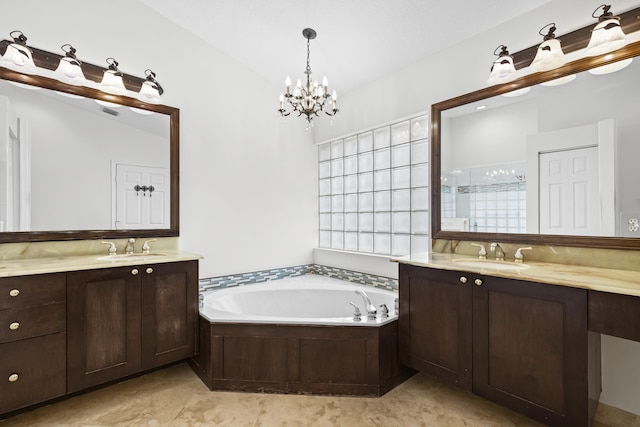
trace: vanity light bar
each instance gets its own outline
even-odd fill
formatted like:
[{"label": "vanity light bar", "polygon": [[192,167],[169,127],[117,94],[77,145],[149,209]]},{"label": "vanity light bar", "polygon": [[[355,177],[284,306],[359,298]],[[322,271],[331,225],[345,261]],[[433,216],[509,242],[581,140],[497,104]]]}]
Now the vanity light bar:
[{"label": "vanity light bar", "polygon": [[[29,46],[32,53],[33,61],[37,67],[54,72],[57,68],[63,55],[61,55]],[[99,85],[102,80],[106,68],[82,61],[82,70],[86,79],[94,82]],[[138,94],[146,79],[128,74],[122,72],[122,79],[126,89]],[[6,40],[0,40],[0,55],[4,54],[7,48],[14,41]]]},{"label": "vanity light bar", "polygon": [[[590,41],[594,23],[590,22],[587,26],[581,28],[563,35],[557,36],[562,42],[562,50],[567,54],[578,50],[585,49]],[[620,21],[620,27],[625,34],[629,34],[640,30],[640,7],[618,14]],[[539,44],[537,44],[528,48],[511,54],[515,69],[518,70],[530,66],[536,55]]]}]

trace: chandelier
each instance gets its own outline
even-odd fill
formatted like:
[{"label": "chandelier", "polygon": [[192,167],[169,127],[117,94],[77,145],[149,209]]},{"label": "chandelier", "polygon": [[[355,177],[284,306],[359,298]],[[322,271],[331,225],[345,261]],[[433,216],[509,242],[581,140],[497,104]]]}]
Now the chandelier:
[{"label": "chandelier", "polygon": [[302,33],[307,40],[307,63],[305,72],[306,76],[306,83],[303,87],[302,81],[298,78],[295,88],[291,91],[291,81],[290,77],[286,77],[286,88],[285,93],[281,93],[279,99],[279,112],[282,117],[286,117],[295,112],[300,116],[304,115],[307,122],[306,130],[309,131],[313,125],[313,118],[323,112],[332,117],[338,113],[337,102],[337,95],[335,91],[330,95],[328,85],[328,79],[324,77],[321,85],[316,81],[312,81],[311,76],[312,73],[310,65],[310,40],[315,38],[317,34],[316,31],[310,28],[305,28]]}]

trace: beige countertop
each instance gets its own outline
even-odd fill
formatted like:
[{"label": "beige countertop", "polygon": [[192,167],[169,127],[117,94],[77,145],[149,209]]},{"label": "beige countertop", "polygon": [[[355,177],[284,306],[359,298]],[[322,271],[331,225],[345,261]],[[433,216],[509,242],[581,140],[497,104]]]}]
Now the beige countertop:
[{"label": "beige countertop", "polygon": [[474,273],[483,275],[530,281],[627,295],[640,296],[640,271],[635,271],[600,268],[541,262],[526,262],[517,265],[513,260],[501,261],[488,260],[484,263],[476,257],[441,253],[423,253],[410,256],[392,259],[392,261],[411,265],[447,270]]},{"label": "beige countertop", "polygon": [[121,255],[111,256],[103,254],[99,255],[65,256],[20,259],[0,261],[0,277],[9,277],[30,275],[50,273],[130,266],[197,260],[203,257],[199,255],[177,250],[164,250],[147,254],[137,253],[133,255]]}]

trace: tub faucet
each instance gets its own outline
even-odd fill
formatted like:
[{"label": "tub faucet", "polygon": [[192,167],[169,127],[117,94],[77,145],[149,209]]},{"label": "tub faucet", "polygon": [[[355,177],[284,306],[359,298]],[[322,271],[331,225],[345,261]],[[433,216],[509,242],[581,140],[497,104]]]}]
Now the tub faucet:
[{"label": "tub faucet", "polygon": [[494,259],[498,261],[504,261],[505,255],[504,251],[503,250],[499,244],[494,242],[490,244],[490,253],[494,254]]},{"label": "tub faucet", "polygon": [[377,310],[375,306],[371,303],[371,301],[365,291],[361,289],[357,289],[355,292],[362,297],[365,307],[367,314],[367,318],[370,319],[375,319],[377,314]]}]

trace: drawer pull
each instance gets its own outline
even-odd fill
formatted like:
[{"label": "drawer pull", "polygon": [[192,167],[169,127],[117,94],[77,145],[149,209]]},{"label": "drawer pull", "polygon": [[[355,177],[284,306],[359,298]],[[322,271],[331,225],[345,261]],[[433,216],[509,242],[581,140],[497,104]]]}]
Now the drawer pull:
[{"label": "drawer pull", "polygon": [[11,323],[9,327],[11,330],[15,330],[19,329],[20,325],[20,323],[18,322],[14,322],[12,323]]},{"label": "drawer pull", "polygon": [[17,297],[20,293],[19,289],[13,289],[9,291],[9,295],[12,297]]},{"label": "drawer pull", "polygon": [[19,375],[17,373],[13,373],[8,377],[8,381],[11,382],[17,382],[19,378]]},{"label": "drawer pull", "polygon": [[131,270],[131,274],[134,275],[134,276],[139,274],[139,270],[134,268],[134,269]]},{"label": "drawer pull", "polygon": [[146,269],[146,273],[149,274],[153,273],[153,268],[149,267]]},{"label": "drawer pull", "polygon": [[467,277],[463,276],[462,275],[459,279],[460,282],[464,284],[467,283],[468,280]]},{"label": "drawer pull", "polygon": [[474,285],[481,286],[483,283],[484,282],[480,279],[475,279],[474,283],[476,284]]}]

